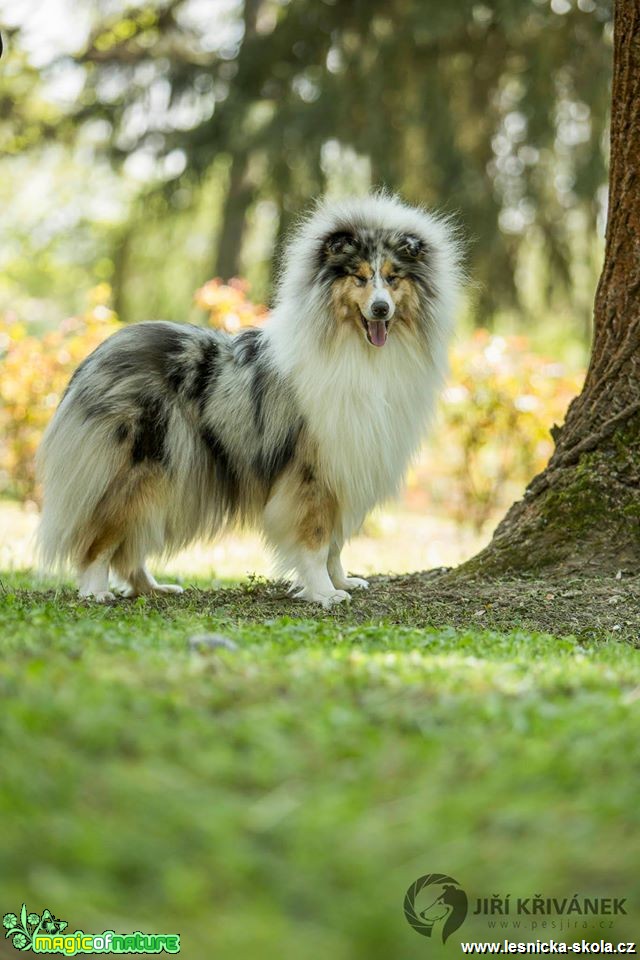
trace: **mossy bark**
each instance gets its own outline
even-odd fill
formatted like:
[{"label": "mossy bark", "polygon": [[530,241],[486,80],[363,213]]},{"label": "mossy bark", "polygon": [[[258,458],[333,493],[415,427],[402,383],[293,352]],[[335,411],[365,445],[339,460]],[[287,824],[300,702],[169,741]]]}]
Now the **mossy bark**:
[{"label": "mossy bark", "polygon": [[551,430],[557,446],[547,467],[529,486],[522,501],[514,504],[498,527],[489,546],[460,569],[461,574],[494,574],[531,572],[608,574],[621,569],[636,572],[640,567],[640,6],[636,0],[616,0],[615,13],[608,221],[604,265],[595,298],[593,351],[583,390],[570,406],[563,427]]},{"label": "mossy bark", "polygon": [[533,573],[547,575],[593,575],[637,572],[640,567],[640,422],[636,420],[633,425],[619,430],[606,448],[583,454],[576,466],[555,471],[549,484],[534,490],[513,506],[497,529],[489,546],[460,569],[461,573],[491,575]]}]

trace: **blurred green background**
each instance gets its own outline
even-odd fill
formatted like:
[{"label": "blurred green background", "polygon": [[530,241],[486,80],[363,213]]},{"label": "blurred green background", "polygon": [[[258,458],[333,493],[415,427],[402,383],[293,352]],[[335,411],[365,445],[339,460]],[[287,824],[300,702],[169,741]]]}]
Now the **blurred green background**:
[{"label": "blurred green background", "polygon": [[[72,368],[119,323],[162,318],[233,327],[263,317],[257,305],[270,303],[283,237],[299,213],[324,191],[338,196],[381,186],[453,215],[459,223],[469,278],[452,356],[454,368],[429,447],[412,473],[402,509],[442,518],[441,528],[421,531],[420,539],[443,547],[411,550],[400,566],[408,525],[404,514],[391,517],[397,533],[389,564],[376,554],[371,569],[405,569],[455,563],[475,552],[553,449],[549,429],[579,389],[589,350],[592,303],[601,260],[606,209],[607,117],[612,39],[610,0],[498,0],[442,4],[433,0],[192,0],[160,2],[0,0],[6,50],[0,66],[0,363],[0,496],[34,502],[33,453]],[[13,514],[4,521],[20,540],[31,533],[30,519]],[[23,550],[0,560],[26,563]]]},{"label": "blurred green background", "polygon": [[[352,570],[381,573],[450,564],[473,554],[552,449],[549,429],[578,390],[589,349],[592,302],[601,261],[606,205],[607,128],[612,36],[612,3],[601,0],[176,0],[138,3],[116,0],[0,0],[5,53],[0,62],[0,641],[0,912],[48,908],[75,927],[181,931],[187,958],[414,958],[457,954],[413,933],[401,915],[404,890],[425,871],[450,871],[474,896],[629,896],[630,910],[615,931],[630,939],[635,935],[638,889],[637,736],[640,672],[634,647],[601,630],[558,639],[522,629],[520,609],[505,633],[417,626],[408,595],[406,617],[392,623],[304,615],[306,619],[250,617],[220,609],[212,580],[268,571],[258,539],[236,537],[176,558],[168,573],[196,586],[179,604],[147,601],[98,609],[34,579],[31,540],[39,495],[33,474],[33,452],[74,365],[119,324],[160,317],[228,327],[264,319],[284,234],[318,193],[346,194],[383,186],[457,217],[470,279],[435,432],[410,475],[403,502],[372,517],[346,557]],[[186,640],[201,630],[223,630],[239,649],[194,654]],[[466,937],[493,937],[478,920],[466,923]],[[609,938],[594,922],[579,935]],[[0,937],[0,958],[16,954]],[[538,603],[555,599],[542,585]]]},{"label": "blurred green background", "polygon": [[609,0],[460,0],[447,4],[432,0],[176,0],[159,2],[0,0],[6,48],[0,72],[0,134],[3,150],[0,184],[0,307],[42,326],[82,309],[86,290],[102,280],[112,284],[115,308],[124,322],[159,316],[184,319],[191,311],[193,291],[211,276],[248,278],[253,300],[268,301],[282,235],[319,192],[361,192],[380,184],[457,216],[466,239],[473,323],[528,333],[546,345],[586,344],[600,251],[606,196],[606,135],[612,24]]}]

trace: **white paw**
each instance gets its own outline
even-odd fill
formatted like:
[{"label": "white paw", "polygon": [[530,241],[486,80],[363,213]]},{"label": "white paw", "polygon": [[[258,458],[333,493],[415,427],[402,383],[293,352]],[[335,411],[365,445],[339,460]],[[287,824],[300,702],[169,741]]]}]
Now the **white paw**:
[{"label": "white paw", "polygon": [[349,593],[343,590],[335,590],[330,593],[322,593],[313,591],[308,588],[304,588],[294,595],[295,599],[321,604],[324,609],[329,609],[335,605],[345,601],[349,602],[351,598]]},{"label": "white paw", "polygon": [[121,591],[121,596],[128,599],[132,599],[141,596],[149,596],[155,593],[176,594],[180,594],[184,592],[184,588],[175,584],[155,584],[157,585],[136,589],[131,586],[124,587]]},{"label": "white paw", "polygon": [[346,589],[369,589],[369,582],[363,578],[357,577],[344,577],[342,581],[340,581],[339,586]]},{"label": "white paw", "polygon": [[99,603],[104,603],[116,600],[116,597],[114,593],[108,590],[106,591],[98,591],[94,593],[93,591],[81,591],[80,596],[87,599],[92,599]]}]

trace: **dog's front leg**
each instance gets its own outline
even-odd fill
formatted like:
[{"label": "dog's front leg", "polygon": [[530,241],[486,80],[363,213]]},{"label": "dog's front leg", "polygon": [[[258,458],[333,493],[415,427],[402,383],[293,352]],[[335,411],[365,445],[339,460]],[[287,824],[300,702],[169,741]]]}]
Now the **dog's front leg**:
[{"label": "dog's front leg", "polygon": [[303,547],[298,548],[296,559],[296,570],[299,582],[302,586],[293,595],[295,599],[319,603],[326,609],[351,598],[349,593],[342,589],[336,589],[328,573],[327,567],[328,553],[328,544],[314,551]]},{"label": "dog's front leg", "polygon": [[267,538],[276,551],[282,567],[296,572],[296,586],[293,595],[296,599],[319,603],[326,609],[351,598],[348,592],[335,586],[328,572],[329,549],[337,511],[335,499],[317,479],[308,467],[293,466],[278,481],[266,506],[264,514],[264,525]]},{"label": "dog's front leg", "polygon": [[329,550],[327,567],[329,575],[335,588],[343,590],[358,589],[368,589],[370,583],[365,579],[347,575],[342,565],[340,556],[343,544],[341,540],[333,538]]}]

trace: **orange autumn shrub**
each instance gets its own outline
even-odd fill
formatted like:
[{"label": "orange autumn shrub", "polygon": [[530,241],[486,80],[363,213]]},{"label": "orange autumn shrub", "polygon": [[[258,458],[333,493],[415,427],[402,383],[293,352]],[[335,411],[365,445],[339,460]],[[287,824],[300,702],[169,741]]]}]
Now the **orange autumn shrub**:
[{"label": "orange autumn shrub", "polygon": [[266,307],[253,303],[247,297],[248,285],[243,279],[234,278],[225,283],[218,278],[209,281],[196,291],[194,298],[196,305],[207,312],[209,325],[233,333],[244,327],[257,326],[264,322],[268,314]]},{"label": "orange autumn shrub", "polygon": [[0,316],[0,492],[24,499],[33,498],[35,491],[34,456],[42,434],[56,407],[73,370],[89,353],[120,326],[115,314],[107,305],[110,294],[109,285],[103,284],[91,291],[89,307],[83,315],[65,320],[55,329],[40,337],[29,334],[27,327],[8,316]]},{"label": "orange autumn shrub", "polygon": [[479,329],[469,340],[454,345],[451,355],[451,372],[440,402],[438,415],[430,441],[412,476],[409,496],[417,497],[415,491],[428,491],[431,505],[440,508],[462,526],[471,526],[478,532],[523,493],[525,486],[546,464],[554,448],[550,430],[554,423],[562,423],[570,401],[580,390],[584,373],[569,371],[563,364],[534,353],[525,337],[501,337]]}]

